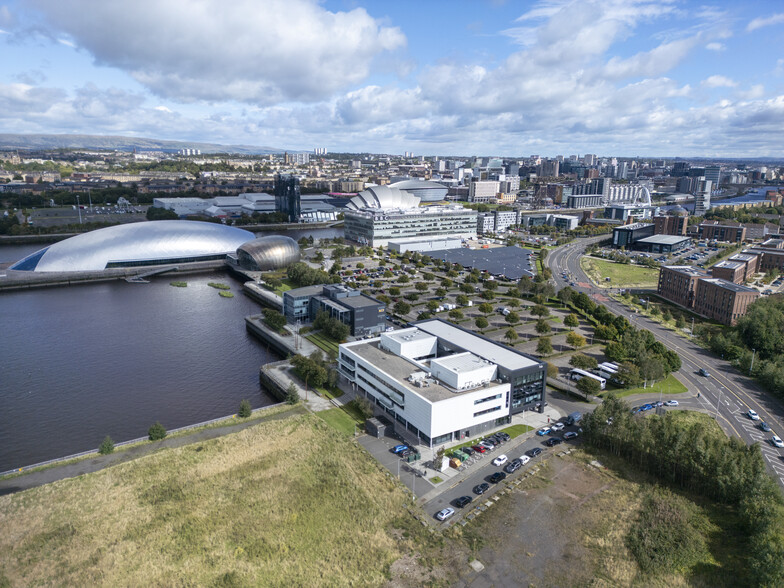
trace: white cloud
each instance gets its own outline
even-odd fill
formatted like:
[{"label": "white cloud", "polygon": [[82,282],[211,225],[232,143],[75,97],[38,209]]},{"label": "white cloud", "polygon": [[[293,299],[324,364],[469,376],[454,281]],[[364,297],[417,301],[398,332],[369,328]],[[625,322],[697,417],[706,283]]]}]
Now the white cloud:
[{"label": "white cloud", "polygon": [[749,22],[746,28],[747,33],[764,27],[784,23],[784,12],[763,17],[756,18]]},{"label": "white cloud", "polygon": [[712,43],[708,43],[705,47],[707,50],[719,52],[725,50],[726,48],[724,44],[717,42],[710,42]]},{"label": "white cloud", "polygon": [[206,0],[196,3],[185,0],[138,0],[131,4],[82,0],[35,0],[35,5],[45,13],[53,28],[66,32],[80,46],[92,54],[97,64],[119,68],[127,72],[157,95],[184,102],[197,100],[216,101],[232,100],[266,105],[288,101],[314,101],[327,98],[340,89],[362,81],[368,75],[375,55],[403,47],[406,41],[399,28],[382,26],[362,8],[336,13],[327,11],[314,0],[232,0]]},{"label": "white cloud", "polygon": [[61,44],[72,48],[76,48],[76,44],[69,40],[65,39],[57,39],[57,42]]},{"label": "white cloud", "polygon": [[731,87],[735,87],[739,84],[733,80],[725,76],[719,75],[713,75],[702,81],[703,85],[710,88]]}]

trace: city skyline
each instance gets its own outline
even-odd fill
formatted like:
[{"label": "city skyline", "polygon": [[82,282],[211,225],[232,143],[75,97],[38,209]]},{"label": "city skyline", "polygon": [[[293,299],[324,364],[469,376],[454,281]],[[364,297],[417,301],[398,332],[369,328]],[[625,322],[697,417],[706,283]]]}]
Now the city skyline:
[{"label": "city skyline", "polygon": [[333,151],[432,154],[458,153],[566,155],[588,153],[623,156],[764,157],[780,154],[778,135],[784,115],[784,61],[774,49],[784,38],[784,6],[771,0],[737,4],[638,0],[595,3],[554,0],[516,2],[396,3],[300,0],[220,4],[211,0],[96,4],[77,0],[39,0],[0,4],[0,43],[4,56],[0,86],[0,128],[9,133],[69,133],[139,137],[228,144],[267,145],[292,151],[326,147]]}]

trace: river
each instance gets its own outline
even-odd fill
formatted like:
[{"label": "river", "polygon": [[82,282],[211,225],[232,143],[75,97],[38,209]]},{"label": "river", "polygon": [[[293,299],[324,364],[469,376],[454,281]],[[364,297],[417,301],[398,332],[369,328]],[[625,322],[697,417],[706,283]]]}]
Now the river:
[{"label": "river", "polygon": [[[245,331],[244,316],[260,313],[260,306],[242,294],[241,284],[224,272],[176,277],[189,283],[184,289],[169,285],[171,277],[161,276],[144,285],[118,281],[63,288],[48,288],[0,293],[0,362],[0,471],[96,448],[107,434],[117,442],[144,436],[150,425],[159,420],[168,430],[237,412],[241,399],[247,398],[254,408],[271,404],[275,401],[259,387],[258,370],[262,364],[280,359]],[[43,245],[0,246],[0,261],[16,261]],[[212,280],[230,284],[235,298],[221,298],[216,290],[206,284]],[[342,235],[342,230],[312,231],[318,237]],[[284,233],[295,238],[310,234],[306,229]]]}]

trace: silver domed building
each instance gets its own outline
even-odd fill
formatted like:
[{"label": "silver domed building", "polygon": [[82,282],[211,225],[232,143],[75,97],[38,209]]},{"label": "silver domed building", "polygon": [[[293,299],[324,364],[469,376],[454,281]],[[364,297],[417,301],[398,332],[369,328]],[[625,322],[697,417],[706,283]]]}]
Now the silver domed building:
[{"label": "silver domed building", "polygon": [[267,271],[286,267],[300,260],[300,249],[298,243],[290,237],[279,235],[274,235],[258,238],[243,244],[237,250],[237,257],[239,266],[249,271]]},{"label": "silver domed building", "polygon": [[12,270],[43,272],[99,271],[112,268],[138,267],[220,260],[233,253],[243,244],[254,239],[254,233],[233,227],[215,223],[179,220],[161,220],[117,225],[74,236],[38,251],[11,266]]},{"label": "silver domed building", "polygon": [[405,180],[388,185],[390,188],[394,188],[406,191],[420,198],[421,202],[437,202],[445,200],[448,191],[447,187],[439,183],[431,181],[415,180]]},{"label": "silver domed building", "polygon": [[409,192],[387,186],[371,186],[354,197],[349,202],[345,207],[350,210],[381,209],[407,209],[416,208],[420,202],[420,198],[414,195]]}]

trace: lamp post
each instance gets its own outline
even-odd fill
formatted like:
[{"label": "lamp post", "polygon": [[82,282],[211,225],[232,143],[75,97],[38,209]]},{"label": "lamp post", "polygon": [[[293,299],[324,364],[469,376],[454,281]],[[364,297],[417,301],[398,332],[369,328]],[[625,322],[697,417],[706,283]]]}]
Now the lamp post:
[{"label": "lamp post", "polygon": [[79,200],[79,196],[77,193],[76,197],[77,201],[77,209],[79,217],[79,221],[81,225],[82,224],[82,220],[81,211]]}]

